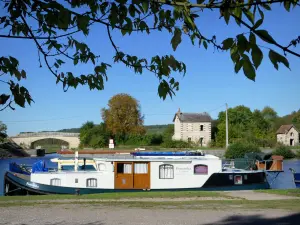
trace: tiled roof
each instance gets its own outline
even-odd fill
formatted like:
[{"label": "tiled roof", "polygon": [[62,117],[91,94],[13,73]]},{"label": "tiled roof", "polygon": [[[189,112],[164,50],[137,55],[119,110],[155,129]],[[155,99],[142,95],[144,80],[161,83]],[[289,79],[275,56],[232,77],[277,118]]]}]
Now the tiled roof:
[{"label": "tiled roof", "polygon": [[281,125],[279,129],[278,129],[276,133],[279,134],[285,134],[293,127],[297,130],[295,126],[292,124],[288,125]]},{"label": "tiled roof", "polygon": [[177,115],[178,116],[180,121],[183,122],[211,122],[212,120],[212,119],[208,113],[185,113],[177,112],[174,117],[173,119],[173,123]]}]

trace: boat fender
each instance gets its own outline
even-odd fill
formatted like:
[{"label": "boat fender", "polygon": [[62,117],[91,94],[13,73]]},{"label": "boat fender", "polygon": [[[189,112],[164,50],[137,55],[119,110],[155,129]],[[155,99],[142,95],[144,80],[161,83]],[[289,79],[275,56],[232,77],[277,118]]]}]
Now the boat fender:
[{"label": "boat fender", "polygon": [[80,195],[80,189],[75,189],[75,195]]}]

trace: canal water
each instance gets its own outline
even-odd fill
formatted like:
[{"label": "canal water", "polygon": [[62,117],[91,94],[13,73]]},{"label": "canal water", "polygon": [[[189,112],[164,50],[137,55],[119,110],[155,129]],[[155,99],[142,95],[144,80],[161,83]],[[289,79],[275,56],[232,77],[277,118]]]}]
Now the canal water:
[{"label": "canal water", "polygon": [[[295,185],[293,181],[293,176],[289,168],[292,168],[298,172],[300,172],[300,160],[285,160],[283,164],[284,172],[279,174],[277,178],[275,180],[274,177],[275,173],[268,174],[268,179],[272,189],[291,189],[295,188]],[[43,157],[36,157],[20,158],[4,159],[0,159],[0,196],[3,195],[4,191],[4,176],[5,172],[9,169],[9,163],[12,162],[16,162],[17,164],[21,164],[30,166],[35,162],[42,159],[45,160],[46,167],[51,168],[56,168],[58,163],[54,163],[50,161],[51,158],[55,158],[60,156],[57,154],[50,154]]]}]

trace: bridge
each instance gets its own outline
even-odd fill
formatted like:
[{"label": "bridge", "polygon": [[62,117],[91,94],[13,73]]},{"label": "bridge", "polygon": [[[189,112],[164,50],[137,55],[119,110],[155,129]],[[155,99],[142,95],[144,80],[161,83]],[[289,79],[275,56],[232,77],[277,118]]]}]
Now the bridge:
[{"label": "bridge", "polygon": [[78,147],[80,142],[79,137],[79,133],[75,133],[55,132],[24,132],[22,133],[21,133],[16,136],[10,137],[16,144],[29,148],[31,148],[32,144],[37,141],[39,140],[48,139],[55,139],[62,140],[68,143],[69,144],[68,148],[76,148]]}]

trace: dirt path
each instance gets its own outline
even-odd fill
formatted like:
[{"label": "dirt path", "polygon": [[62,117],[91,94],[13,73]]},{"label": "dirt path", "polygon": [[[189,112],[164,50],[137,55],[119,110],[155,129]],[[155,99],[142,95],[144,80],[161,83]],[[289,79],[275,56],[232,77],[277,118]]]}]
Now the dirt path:
[{"label": "dirt path", "polygon": [[119,225],[185,225],[220,224],[224,225],[239,224],[286,224],[299,224],[300,214],[296,214],[282,210],[255,210],[247,211],[238,209],[229,211],[208,210],[166,209],[149,209],[127,208],[105,207],[98,205],[47,205],[49,206],[29,207],[17,207],[1,208],[0,213],[0,225],[39,225],[43,224],[52,225]]},{"label": "dirt path", "polygon": [[295,199],[299,199],[300,201],[300,197],[288,196],[284,195],[272,194],[260,192],[257,192],[246,190],[244,191],[228,191],[222,192],[222,194],[235,198],[242,198],[248,200],[282,200]]}]

